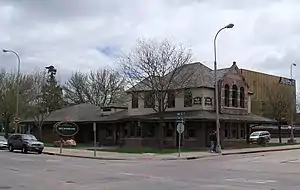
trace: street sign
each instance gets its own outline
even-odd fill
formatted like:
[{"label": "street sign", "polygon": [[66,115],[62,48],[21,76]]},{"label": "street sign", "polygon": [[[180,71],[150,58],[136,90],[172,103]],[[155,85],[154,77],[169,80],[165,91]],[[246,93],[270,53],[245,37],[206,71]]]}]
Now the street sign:
[{"label": "street sign", "polygon": [[180,134],[184,132],[184,124],[182,123],[178,123],[177,126],[177,130],[179,134],[180,132]]},{"label": "street sign", "polygon": [[75,123],[69,122],[59,122],[54,125],[54,129],[60,136],[69,137],[73,136],[77,134],[79,130],[79,128]]},{"label": "street sign", "polygon": [[19,123],[20,122],[20,118],[18,117],[14,117],[14,123]]}]

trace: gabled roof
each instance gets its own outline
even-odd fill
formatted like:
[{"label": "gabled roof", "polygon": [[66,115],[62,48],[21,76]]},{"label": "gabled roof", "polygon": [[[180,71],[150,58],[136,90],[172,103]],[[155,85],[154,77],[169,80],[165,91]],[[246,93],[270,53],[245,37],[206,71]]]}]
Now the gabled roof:
[{"label": "gabled roof", "polygon": [[[205,87],[210,88],[214,88],[214,70],[199,62],[198,62],[187,64],[179,68],[179,72],[173,80],[172,83],[171,88],[167,88],[170,89],[190,88]],[[139,83],[129,90],[130,91],[141,91],[152,90],[146,85],[145,84],[147,80],[148,79],[144,79],[143,81]],[[223,68],[217,70],[217,78],[218,80],[222,79],[225,75],[232,68]],[[168,78],[172,73],[172,72],[165,76],[166,81]],[[156,77],[152,77],[153,79]]]}]

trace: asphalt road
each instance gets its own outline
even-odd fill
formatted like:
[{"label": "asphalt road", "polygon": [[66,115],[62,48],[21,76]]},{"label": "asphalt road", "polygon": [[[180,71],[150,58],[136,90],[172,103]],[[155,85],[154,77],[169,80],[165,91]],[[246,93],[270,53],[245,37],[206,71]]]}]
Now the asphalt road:
[{"label": "asphalt road", "polygon": [[295,151],[275,152],[271,153],[227,156],[207,158],[199,160],[177,161],[104,161],[44,155],[13,153],[5,151],[0,151],[0,189],[27,190],[52,190],[56,189],[63,190],[128,190],[175,190],[179,189],[192,190],[272,190],[300,190],[300,150]]}]

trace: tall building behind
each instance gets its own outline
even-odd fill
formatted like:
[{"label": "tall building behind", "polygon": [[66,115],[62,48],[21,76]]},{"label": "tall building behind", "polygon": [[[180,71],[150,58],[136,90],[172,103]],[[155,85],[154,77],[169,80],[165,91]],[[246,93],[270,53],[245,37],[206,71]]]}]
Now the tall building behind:
[{"label": "tall building behind", "polygon": [[263,116],[271,118],[285,120],[290,122],[293,114],[293,118],[295,121],[296,105],[296,84],[295,80],[292,80],[288,78],[277,76],[259,72],[244,69],[240,69],[248,84],[251,91],[255,94],[250,98],[252,99],[251,108],[252,113]]}]

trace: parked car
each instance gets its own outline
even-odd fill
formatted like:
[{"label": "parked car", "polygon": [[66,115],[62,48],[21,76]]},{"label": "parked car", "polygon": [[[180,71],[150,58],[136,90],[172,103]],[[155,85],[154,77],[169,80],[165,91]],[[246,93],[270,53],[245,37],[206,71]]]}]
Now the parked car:
[{"label": "parked car", "polygon": [[266,143],[270,141],[271,137],[270,133],[267,131],[254,131],[256,132],[252,132],[250,135],[250,143],[253,143],[262,144]]},{"label": "parked car", "polygon": [[7,144],[7,140],[4,136],[0,136],[0,149],[6,149],[8,147]]},{"label": "parked car", "polygon": [[36,139],[36,137],[32,135],[28,134],[12,134],[8,140],[8,148],[10,152],[13,152],[15,150],[20,150],[24,153],[26,153],[29,151],[36,152],[39,154],[41,154],[44,148],[44,144]]}]

